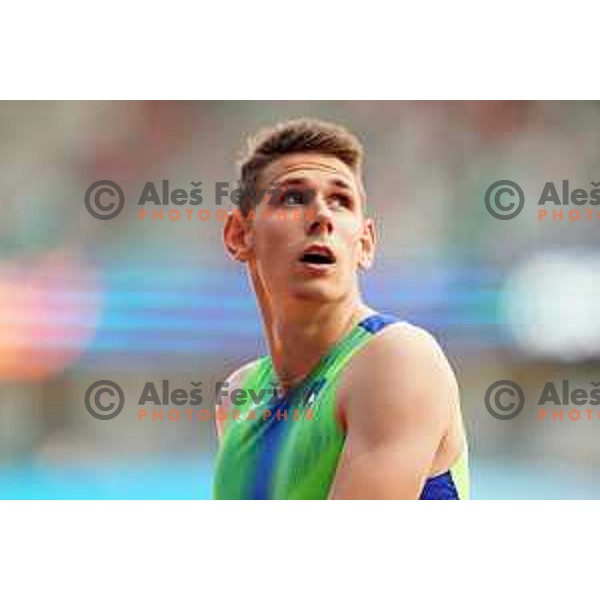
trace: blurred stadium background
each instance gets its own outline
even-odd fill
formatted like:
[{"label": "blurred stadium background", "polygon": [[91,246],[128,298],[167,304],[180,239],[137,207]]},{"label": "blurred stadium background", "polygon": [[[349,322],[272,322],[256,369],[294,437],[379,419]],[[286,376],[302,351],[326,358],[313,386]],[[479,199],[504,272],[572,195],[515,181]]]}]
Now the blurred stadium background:
[{"label": "blurred stadium background", "polygon": [[[204,209],[216,209],[211,188],[218,181],[235,182],[234,163],[247,135],[287,117],[312,116],[340,122],[359,135],[367,148],[366,185],[380,233],[378,264],[364,279],[365,298],[373,305],[430,329],[440,339],[458,374],[470,442],[473,498],[600,498],[600,422],[539,422],[528,412],[546,382],[568,379],[583,388],[600,379],[600,220],[538,222],[536,201],[546,181],[571,180],[578,188],[600,179],[600,102],[343,102],[4,102],[0,104],[1,203],[0,236],[0,498],[205,498],[210,496],[211,465],[217,445],[212,422],[136,421],[136,403],[145,382],[167,380],[188,390],[191,382],[201,380],[206,392],[238,364],[265,351],[258,314],[243,268],[229,261],[222,250],[220,221],[137,221],[135,203],[146,181],[171,180],[171,186],[190,190],[190,181],[203,181]],[[501,378],[514,380],[524,388],[529,405],[519,419],[496,421],[484,408],[485,389]],[[86,211],[83,199],[89,184],[102,179],[118,181],[129,201],[115,220],[97,221]],[[488,185],[507,178],[519,183],[528,199],[521,216],[501,222],[488,215],[483,200]],[[88,386],[100,378],[118,382],[127,397],[124,411],[112,421],[95,420],[86,410],[83,399]]]}]

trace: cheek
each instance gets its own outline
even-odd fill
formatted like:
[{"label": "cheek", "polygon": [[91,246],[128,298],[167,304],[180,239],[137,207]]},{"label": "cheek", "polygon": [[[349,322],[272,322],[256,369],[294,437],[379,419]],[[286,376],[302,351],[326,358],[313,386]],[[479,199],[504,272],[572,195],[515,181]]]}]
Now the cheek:
[{"label": "cheek", "polygon": [[362,227],[358,227],[355,225],[349,225],[345,227],[340,227],[338,230],[338,235],[344,247],[349,250],[354,258],[357,258],[360,250],[360,241],[362,233]]},{"label": "cheek", "polygon": [[263,223],[257,224],[255,238],[255,245],[257,257],[265,259],[275,259],[285,253],[285,249],[289,247],[294,235],[289,223],[272,220],[265,220]]}]

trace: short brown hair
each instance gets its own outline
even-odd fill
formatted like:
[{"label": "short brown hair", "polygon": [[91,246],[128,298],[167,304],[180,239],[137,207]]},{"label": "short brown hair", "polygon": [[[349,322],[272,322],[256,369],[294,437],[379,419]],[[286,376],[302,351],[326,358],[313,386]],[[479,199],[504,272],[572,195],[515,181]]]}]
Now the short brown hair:
[{"label": "short brown hair", "polygon": [[271,128],[260,131],[257,135],[249,139],[246,153],[239,164],[239,186],[241,190],[240,210],[246,217],[257,202],[258,194],[256,187],[258,179],[264,168],[277,159],[285,155],[295,153],[316,153],[334,156],[347,165],[361,181],[362,169],[364,151],[359,139],[342,126],[314,119],[303,118],[280,123]]}]

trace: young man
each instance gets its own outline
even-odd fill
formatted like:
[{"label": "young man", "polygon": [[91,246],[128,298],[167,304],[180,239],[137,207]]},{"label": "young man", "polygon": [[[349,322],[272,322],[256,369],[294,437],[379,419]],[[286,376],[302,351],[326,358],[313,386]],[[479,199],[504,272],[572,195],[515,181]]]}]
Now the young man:
[{"label": "young man", "polygon": [[[362,148],[358,140],[344,128],[312,119],[285,122],[255,138],[241,167],[240,186],[244,195],[239,208],[230,214],[224,228],[225,245],[231,257],[247,265],[262,317],[270,354],[240,368],[228,378],[225,398],[216,415],[221,445],[215,473],[214,497],[226,499],[460,499],[468,496],[467,450],[455,377],[441,349],[430,334],[410,324],[376,312],[363,302],[359,287],[359,272],[372,266],[377,241],[373,221],[366,216],[366,199],[362,181]],[[277,393],[266,398],[263,392],[274,387]]]}]

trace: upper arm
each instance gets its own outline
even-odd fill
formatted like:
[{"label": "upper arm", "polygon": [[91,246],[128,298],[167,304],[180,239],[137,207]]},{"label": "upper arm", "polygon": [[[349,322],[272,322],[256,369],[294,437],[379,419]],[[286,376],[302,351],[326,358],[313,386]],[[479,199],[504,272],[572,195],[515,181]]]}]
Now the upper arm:
[{"label": "upper arm", "polygon": [[227,418],[219,419],[217,415],[222,411],[228,411],[231,405],[229,396],[229,392],[241,388],[245,379],[248,374],[256,365],[258,360],[246,364],[234,371],[225,381],[228,385],[223,387],[221,394],[222,403],[215,406],[215,421],[219,440],[221,440],[224,432],[225,425]]},{"label": "upper arm", "polygon": [[432,336],[421,329],[407,324],[399,324],[382,333],[358,352],[349,365],[340,386],[339,396],[342,401],[342,418],[346,428],[346,442],[330,494],[331,498],[418,498],[431,469],[436,452],[450,425],[454,405],[459,401],[455,377],[443,353]]}]

